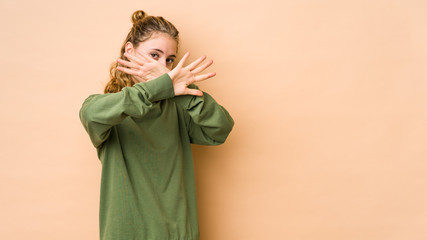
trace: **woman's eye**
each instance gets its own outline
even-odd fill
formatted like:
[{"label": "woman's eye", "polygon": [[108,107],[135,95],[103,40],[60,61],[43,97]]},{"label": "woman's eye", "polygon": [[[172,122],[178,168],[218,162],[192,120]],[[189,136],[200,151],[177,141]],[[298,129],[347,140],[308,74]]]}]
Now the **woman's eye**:
[{"label": "woman's eye", "polygon": [[151,56],[155,59],[159,57],[159,55],[155,53],[152,53]]},{"label": "woman's eye", "polygon": [[167,62],[168,64],[172,64],[174,61],[174,59],[167,59]]}]

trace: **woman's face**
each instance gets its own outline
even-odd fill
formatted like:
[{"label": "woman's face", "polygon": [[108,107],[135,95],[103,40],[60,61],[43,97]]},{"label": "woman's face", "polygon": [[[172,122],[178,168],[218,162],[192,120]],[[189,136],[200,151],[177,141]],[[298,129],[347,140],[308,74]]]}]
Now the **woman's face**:
[{"label": "woman's face", "polygon": [[[176,56],[177,44],[175,40],[166,33],[155,32],[149,39],[145,41],[140,43],[138,47],[134,50],[138,53],[147,56],[151,56],[155,60],[159,62],[170,70],[173,68],[174,60],[175,62]],[[128,48],[128,46],[125,47]]]}]

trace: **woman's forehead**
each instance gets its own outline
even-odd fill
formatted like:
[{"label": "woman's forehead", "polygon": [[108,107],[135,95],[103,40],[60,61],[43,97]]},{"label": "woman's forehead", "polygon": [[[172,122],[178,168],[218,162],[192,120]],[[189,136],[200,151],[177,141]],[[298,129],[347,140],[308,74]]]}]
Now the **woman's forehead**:
[{"label": "woman's forehead", "polygon": [[169,55],[177,54],[176,53],[177,48],[176,50],[177,45],[175,40],[167,34],[163,33],[154,33],[149,39],[143,42],[141,42],[139,47],[143,48],[145,50],[159,50],[163,53]]}]

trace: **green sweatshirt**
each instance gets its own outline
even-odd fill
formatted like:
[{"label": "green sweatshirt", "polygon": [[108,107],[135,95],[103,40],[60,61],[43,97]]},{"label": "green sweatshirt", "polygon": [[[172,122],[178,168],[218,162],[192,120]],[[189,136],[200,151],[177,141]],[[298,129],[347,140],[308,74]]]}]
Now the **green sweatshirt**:
[{"label": "green sweatshirt", "polygon": [[[97,151],[102,167],[99,215],[100,240],[198,240],[199,236],[194,169],[190,144],[217,145],[225,141],[235,123],[228,112],[207,93],[202,96],[183,95],[174,97],[172,81],[167,73],[151,81],[138,83],[131,87],[125,87],[118,93],[96,94],[90,95],[84,102],[79,112],[80,119]],[[192,83],[191,88],[199,88]]]}]

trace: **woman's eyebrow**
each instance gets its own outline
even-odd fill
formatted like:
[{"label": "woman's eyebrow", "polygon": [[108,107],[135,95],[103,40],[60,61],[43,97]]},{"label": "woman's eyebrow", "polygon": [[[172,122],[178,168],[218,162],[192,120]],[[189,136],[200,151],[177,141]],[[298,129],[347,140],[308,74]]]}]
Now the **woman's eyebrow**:
[{"label": "woman's eyebrow", "polygon": [[[159,49],[158,49],[151,49],[157,51],[163,54],[165,53],[161,50]],[[174,55],[170,55],[167,57],[172,57],[176,58],[176,55],[172,54]]]}]

